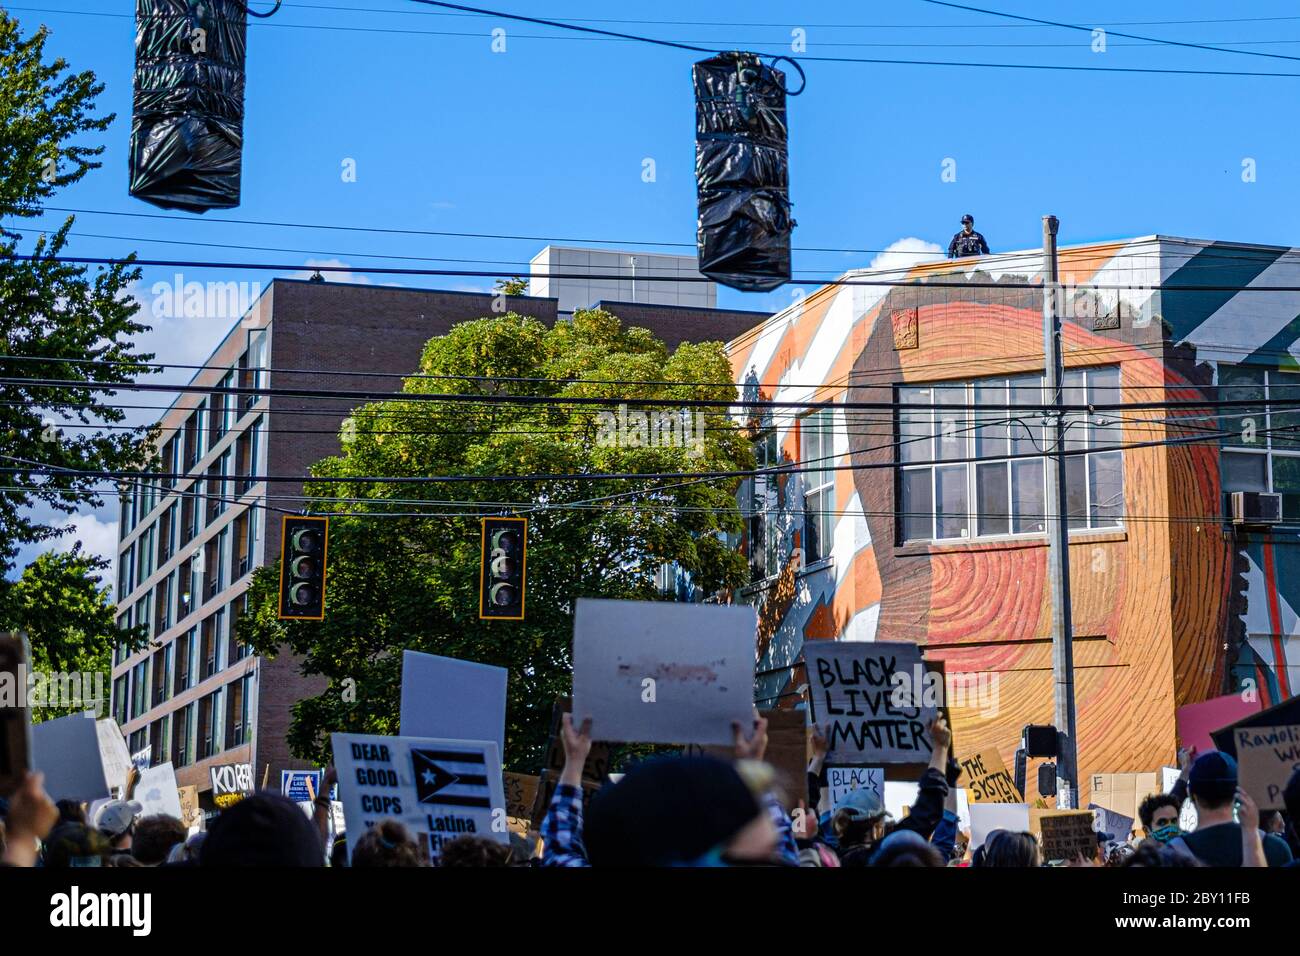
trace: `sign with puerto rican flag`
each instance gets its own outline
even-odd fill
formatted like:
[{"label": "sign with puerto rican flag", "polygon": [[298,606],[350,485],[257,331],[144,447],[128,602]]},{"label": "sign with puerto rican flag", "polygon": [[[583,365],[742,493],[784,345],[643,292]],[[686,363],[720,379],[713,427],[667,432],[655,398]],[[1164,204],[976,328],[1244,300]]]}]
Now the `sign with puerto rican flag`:
[{"label": "sign with puerto rican flag", "polygon": [[509,835],[499,749],[495,741],[471,741],[434,738],[344,734],[333,734],[332,741],[350,853],[367,829],[386,817],[401,821],[413,832],[430,862],[436,861],[445,842],[463,835],[483,836],[507,844]]}]

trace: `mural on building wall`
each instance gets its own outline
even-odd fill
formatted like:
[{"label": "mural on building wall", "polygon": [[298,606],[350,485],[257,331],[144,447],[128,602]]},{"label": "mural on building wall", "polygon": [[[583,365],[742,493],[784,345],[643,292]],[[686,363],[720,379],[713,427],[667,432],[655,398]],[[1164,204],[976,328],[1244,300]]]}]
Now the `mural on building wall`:
[{"label": "mural on building wall", "polygon": [[[997,747],[1009,761],[1024,723],[1052,721],[1052,697],[1045,544],[1041,537],[1010,536],[934,542],[901,540],[893,414],[844,404],[893,402],[895,385],[1021,375],[1041,369],[1041,292],[1016,285],[1033,283],[1038,263],[999,257],[955,267],[951,263],[917,267],[897,276],[918,283],[902,287],[844,286],[826,288],[778,315],[733,349],[733,365],[749,396],[800,402],[835,401],[836,464],[855,467],[834,473],[834,529],[825,560],[806,568],[803,472],[778,482],[781,533],[762,542],[770,554],[761,581],[738,597],[758,605],[760,616],[759,696],[784,707],[797,705],[805,640],[915,640],[956,675],[994,677],[996,701],[983,696],[952,708],[961,748]],[[1178,441],[1206,423],[1204,410],[1122,412],[1112,424],[1123,436],[1122,525],[1073,533],[1071,547],[1081,768],[1086,772],[1155,768],[1174,756],[1172,709],[1252,682],[1267,696],[1287,696],[1298,675],[1286,665],[1286,637],[1297,628],[1300,576],[1288,572],[1300,556],[1300,537],[1235,535],[1223,518],[1225,498],[1216,443]],[[1132,286],[1124,292],[1066,292],[1064,339],[1067,367],[1119,367],[1123,401],[1197,399],[1214,381],[1219,353],[1206,354],[1205,323],[1231,329],[1237,353],[1243,331],[1276,349],[1278,329],[1300,326],[1284,307],[1250,330],[1218,313],[1245,309],[1244,303],[1199,301],[1192,294],[1152,290],[1161,284],[1212,284],[1187,272],[1212,263],[1217,276],[1225,266],[1216,245],[1139,241],[1062,251],[1064,282]],[[801,419],[779,415],[769,423],[782,461],[801,461]],[[964,277],[1003,288],[925,286],[927,282],[959,283]],[[742,505],[754,504],[750,485],[741,490]],[[742,544],[754,555],[752,534]],[[1214,284],[1238,282],[1224,274]]]}]

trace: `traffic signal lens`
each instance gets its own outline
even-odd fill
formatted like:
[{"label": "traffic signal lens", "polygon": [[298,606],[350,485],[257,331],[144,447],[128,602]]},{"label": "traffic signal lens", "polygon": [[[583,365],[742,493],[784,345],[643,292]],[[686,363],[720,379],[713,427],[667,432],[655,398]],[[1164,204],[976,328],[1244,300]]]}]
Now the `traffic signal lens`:
[{"label": "traffic signal lens", "polygon": [[493,537],[493,549],[498,550],[513,551],[518,545],[519,538],[517,532],[512,529],[504,529],[495,533]]},{"label": "traffic signal lens", "polygon": [[516,599],[516,589],[512,584],[502,583],[493,586],[490,591],[489,597],[492,604],[501,607],[505,607],[511,605]]},{"label": "traffic signal lens", "polygon": [[316,598],[316,589],[311,583],[300,583],[294,585],[290,590],[290,594],[291,602],[297,606],[307,606],[313,603]]},{"label": "traffic signal lens", "polygon": [[293,548],[298,551],[307,552],[314,552],[320,549],[320,536],[317,531],[310,529],[296,531],[293,537]]},{"label": "traffic signal lens", "polygon": [[294,577],[305,578],[315,577],[318,565],[314,557],[306,556],[293,559],[292,566],[292,573]]}]

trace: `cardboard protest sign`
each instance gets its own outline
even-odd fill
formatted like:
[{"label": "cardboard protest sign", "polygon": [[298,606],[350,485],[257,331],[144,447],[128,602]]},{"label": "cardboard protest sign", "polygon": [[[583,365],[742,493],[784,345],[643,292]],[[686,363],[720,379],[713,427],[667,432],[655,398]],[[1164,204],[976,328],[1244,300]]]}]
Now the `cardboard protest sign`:
[{"label": "cardboard protest sign", "polygon": [[178,788],[178,798],[181,808],[180,818],[183,825],[188,829],[192,830],[197,827],[203,827],[204,817],[200,806],[197,786],[186,786]]},{"label": "cardboard protest sign", "polygon": [[1300,724],[1291,726],[1238,728],[1234,733],[1237,754],[1240,784],[1255,801],[1261,810],[1285,810],[1282,794],[1291,778],[1300,768]]},{"label": "cardboard protest sign", "polygon": [[[540,775],[535,800],[531,814],[531,825],[533,829],[539,828],[550,806],[561,774],[546,770]],[[591,800],[604,784],[585,780],[581,781],[584,816]]]},{"label": "cardboard protest sign", "polygon": [[1131,819],[1138,819],[1138,808],[1143,800],[1149,795],[1162,792],[1160,775],[1155,772],[1118,772],[1114,773],[1097,773],[1090,776],[1090,787],[1091,803],[1116,812]]},{"label": "cardboard protest sign", "polygon": [[933,749],[928,730],[942,703],[942,676],[927,670],[917,645],[906,642],[810,641],[803,647],[815,721],[825,729],[829,744],[828,763],[878,766],[927,764]]},{"label": "cardboard protest sign", "polygon": [[281,794],[296,802],[312,802],[319,793],[322,777],[322,772],[318,770],[281,770]]},{"label": "cardboard protest sign", "polygon": [[1093,810],[1046,810],[1034,808],[1030,813],[1030,831],[1038,835],[1043,860],[1072,860],[1080,856],[1087,860],[1092,860],[1097,856],[1098,842],[1094,826],[1095,817]]},{"label": "cardboard protest sign", "polygon": [[[792,809],[801,802],[808,804],[808,787],[807,778],[809,730],[804,712],[796,710],[763,710],[759,715],[768,721],[767,730],[768,741],[764,759],[776,772],[776,791],[787,809]],[[726,760],[734,759],[734,746],[690,744],[683,749],[683,757],[707,755]]]},{"label": "cardboard protest sign", "polygon": [[1276,727],[1300,725],[1300,695],[1297,695],[1212,732],[1211,737],[1218,749],[1237,758],[1235,730],[1246,727]]},{"label": "cardboard protest sign", "polygon": [[540,780],[538,776],[507,772],[502,775],[507,816],[522,821],[526,824],[531,818]]},{"label": "cardboard protest sign", "polygon": [[434,738],[344,734],[331,735],[350,854],[363,833],[381,819],[392,818],[402,822],[415,834],[423,854],[431,861],[438,859],[443,843],[463,835],[479,835],[505,844],[509,839],[499,751],[494,740],[471,741]]},{"label": "cardboard protest sign", "polygon": [[128,772],[131,768],[132,764],[124,736],[115,720],[111,718],[104,718],[96,721],[96,725],[100,749],[100,755],[106,781],[111,788],[124,786]]},{"label": "cardboard protest sign", "polygon": [[213,800],[219,809],[226,809],[255,792],[251,763],[233,763],[210,767]]},{"label": "cardboard protest sign", "polygon": [[1014,832],[1028,832],[1030,825],[1030,808],[1028,804],[972,803],[969,808],[971,837],[970,846],[972,851],[984,843],[989,833],[998,830],[1006,830]]},{"label": "cardboard protest sign", "polygon": [[579,599],[576,604],[573,653],[573,711],[576,721],[592,717],[592,735],[602,740],[678,744],[731,744],[733,723],[737,721],[747,724],[753,720],[756,614],[751,606],[724,606],[669,602],[640,602]]},{"label": "cardboard protest sign", "polygon": [[177,782],[172,763],[166,762],[142,771],[134,792],[133,798],[142,804],[141,817],[161,814],[182,820],[183,810],[178,791]]},{"label": "cardboard protest sign", "polygon": [[1098,833],[1110,833],[1114,842],[1121,843],[1126,842],[1132,834],[1134,825],[1134,819],[1123,815],[1112,810],[1098,806],[1090,803],[1088,809],[1094,812],[1094,830]]},{"label": "cardboard protest sign", "polygon": [[31,734],[33,767],[45,774],[44,789],[53,800],[70,799],[87,802],[110,795],[102,762],[97,722],[91,712],[87,714],[74,714],[32,725]]},{"label": "cardboard protest sign", "polygon": [[508,672],[506,668],[408,650],[403,650],[400,710],[400,731],[403,736],[496,741],[499,753],[503,753]]},{"label": "cardboard protest sign", "polygon": [[1246,699],[1239,692],[1180,707],[1175,712],[1178,744],[1182,747],[1193,748],[1202,753],[1217,749],[1211,737],[1213,731],[1259,712],[1262,706],[1258,698]]},{"label": "cardboard protest sign", "polygon": [[1006,769],[996,749],[976,753],[960,760],[965,779],[964,786],[968,791],[972,802],[1018,803],[1025,802],[1010,772]]},{"label": "cardboard protest sign", "polygon": [[[547,750],[542,770],[552,772],[557,775],[563,771],[565,760],[561,731],[563,714],[571,712],[572,700],[569,696],[557,699],[553,708]],[[607,742],[594,739],[583,767],[582,778],[599,784],[604,782],[609,772],[611,748]]]},{"label": "cardboard protest sign", "polygon": [[829,809],[833,809],[848,793],[858,789],[867,789],[873,792],[883,803],[885,787],[884,769],[858,766],[826,766],[825,770],[829,803]]}]

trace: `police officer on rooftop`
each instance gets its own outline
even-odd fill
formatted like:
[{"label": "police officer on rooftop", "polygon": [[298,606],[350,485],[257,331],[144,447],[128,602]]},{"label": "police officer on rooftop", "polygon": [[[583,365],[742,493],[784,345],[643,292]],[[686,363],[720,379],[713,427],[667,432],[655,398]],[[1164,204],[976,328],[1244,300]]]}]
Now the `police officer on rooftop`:
[{"label": "police officer on rooftop", "polygon": [[961,218],[962,230],[954,235],[948,248],[948,258],[958,258],[989,254],[990,250],[982,234],[974,230],[974,219],[969,213]]}]

